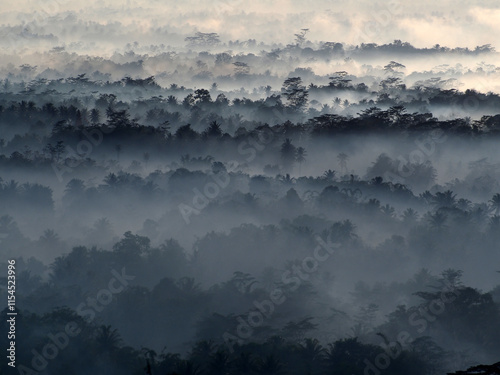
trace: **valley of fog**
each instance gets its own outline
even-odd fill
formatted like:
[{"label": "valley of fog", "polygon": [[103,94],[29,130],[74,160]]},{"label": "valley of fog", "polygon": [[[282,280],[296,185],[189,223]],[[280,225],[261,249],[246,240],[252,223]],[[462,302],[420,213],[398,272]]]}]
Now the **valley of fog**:
[{"label": "valley of fog", "polygon": [[[252,5],[244,21],[260,20],[261,30],[251,39],[232,19],[244,11],[220,0],[213,9],[188,10],[190,2],[175,6],[181,17],[162,28],[157,14],[142,25],[131,13],[152,14],[153,3],[132,2],[118,9],[112,0],[82,11],[60,1],[49,17],[31,17],[15,6],[3,13],[0,70],[0,298],[2,302],[2,347],[11,345],[7,338],[7,261],[16,259],[17,361],[19,373],[76,374],[445,374],[499,361],[500,341],[500,69],[493,41],[479,37],[482,31],[498,29],[485,10],[496,5],[486,1],[456,11],[460,21],[451,21],[444,7],[433,5],[435,21],[450,30],[471,17],[484,20],[463,43],[448,36],[449,47],[422,42],[430,36],[410,30],[404,23],[419,19],[418,11],[406,4],[398,28],[407,41],[398,40],[384,27],[376,43],[353,37],[352,24],[370,18],[368,7],[357,19],[351,15],[338,28],[346,31],[346,43],[328,41],[324,23],[301,31],[305,21],[317,20],[326,3],[310,14],[298,3],[272,27],[268,25],[278,8]],[[45,349],[63,331],[69,342],[52,359]],[[186,26],[204,16],[225,13],[224,22],[207,18],[192,29]],[[122,15],[121,22],[100,22],[110,13]],[[337,5],[332,6],[327,16],[339,19]],[[81,330],[72,337],[67,324],[74,324]],[[221,24],[232,25],[236,30],[225,32]],[[12,370],[2,362],[0,373]]]}]

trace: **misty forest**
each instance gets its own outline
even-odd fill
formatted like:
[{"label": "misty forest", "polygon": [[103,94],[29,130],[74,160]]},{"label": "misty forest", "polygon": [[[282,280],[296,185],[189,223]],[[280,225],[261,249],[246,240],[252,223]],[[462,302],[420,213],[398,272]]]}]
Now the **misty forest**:
[{"label": "misty forest", "polygon": [[[0,13],[0,125],[0,279],[2,360],[0,374],[220,375],[233,374],[439,375],[500,374],[500,56],[492,43],[449,42],[449,47],[434,43],[435,34],[426,44],[408,37],[409,42],[362,29],[365,39],[343,41],[341,32],[324,36],[298,16],[276,32],[244,38],[233,23],[234,35],[212,23],[167,27],[154,24],[147,31],[138,23],[115,19],[109,0],[104,10],[109,20],[91,20],[55,1],[54,9],[40,9],[29,18],[29,10]],[[15,263],[15,367],[8,353],[11,349],[8,270]],[[226,3],[217,11],[227,17],[256,17],[254,13],[239,14]],[[388,29],[387,21],[374,13],[374,24]],[[262,19],[261,28],[273,27]]]}]

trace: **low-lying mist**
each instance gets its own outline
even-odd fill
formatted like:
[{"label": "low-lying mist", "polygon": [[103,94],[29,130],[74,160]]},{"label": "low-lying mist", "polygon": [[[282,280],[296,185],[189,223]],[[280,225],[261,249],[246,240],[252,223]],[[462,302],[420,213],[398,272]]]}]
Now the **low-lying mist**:
[{"label": "low-lying mist", "polygon": [[[40,50],[8,51],[0,63],[0,269],[16,269],[17,368],[21,374],[97,373],[122,374],[443,374],[498,360],[500,319],[500,150],[500,101],[498,55],[490,44],[473,48],[417,47],[405,42],[347,44],[309,40],[307,28],[297,33],[293,44],[225,39],[215,33],[177,34],[170,46],[151,39],[148,46],[120,33],[124,24],[84,25],[80,19],[67,37],[69,41],[85,27],[107,31],[119,47],[96,58],[86,44],[94,41],[92,33],[79,45],[60,45],[55,26],[38,33],[6,25],[20,35],[46,41]],[[2,328],[8,329],[8,304],[4,303]],[[0,298],[6,302],[12,291],[1,285]],[[67,4],[66,24],[77,20]],[[13,346],[2,334],[1,345]]]}]

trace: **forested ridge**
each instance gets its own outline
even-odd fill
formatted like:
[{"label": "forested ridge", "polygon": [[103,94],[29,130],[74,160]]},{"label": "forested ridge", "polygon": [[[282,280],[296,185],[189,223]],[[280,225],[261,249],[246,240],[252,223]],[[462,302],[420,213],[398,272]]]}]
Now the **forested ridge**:
[{"label": "forested ridge", "polygon": [[[107,58],[97,58],[59,48],[37,54],[40,63],[0,66],[0,240],[2,269],[7,269],[7,259],[16,261],[17,372],[21,374],[350,374],[498,374],[500,318],[500,153],[500,95],[489,89],[500,69],[488,62],[497,55],[491,44],[475,48],[415,47],[407,42],[348,44],[308,41],[303,28],[289,45],[259,43],[255,40],[222,42],[218,34],[199,32],[185,38],[186,48],[174,53],[164,46],[130,44]],[[418,71],[405,65],[431,59],[461,61]],[[1,275],[0,299],[7,302],[7,278]],[[2,332],[8,332],[8,309],[2,310]],[[0,373],[12,373],[12,368],[3,361]],[[1,336],[2,346],[10,346],[5,334]],[[458,84],[460,80],[478,83],[474,86]]]}]

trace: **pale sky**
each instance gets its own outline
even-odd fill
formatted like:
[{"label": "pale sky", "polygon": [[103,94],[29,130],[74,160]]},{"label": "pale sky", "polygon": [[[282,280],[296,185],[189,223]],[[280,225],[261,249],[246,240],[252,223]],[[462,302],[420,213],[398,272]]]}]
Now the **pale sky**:
[{"label": "pale sky", "polygon": [[[85,33],[85,25],[112,25],[112,32],[106,32],[101,38],[135,35],[139,39],[141,35],[150,35],[157,28],[183,35],[191,34],[196,31],[219,33],[224,41],[255,39],[267,42],[292,43],[294,34],[304,27],[309,29],[308,38],[312,41],[334,41],[356,44],[364,42],[386,43],[396,39],[407,41],[418,47],[437,45],[472,47],[478,45],[491,44],[496,47],[500,33],[500,2],[496,0],[466,0],[376,1],[362,0],[314,1],[278,0],[269,5],[268,1],[220,0],[211,1],[133,0],[122,1],[112,0],[88,0],[81,2],[62,0],[21,0],[14,2],[0,1],[0,25],[31,25],[30,31],[51,33],[64,43],[79,42],[75,34]],[[57,22],[57,18],[47,19],[51,15],[63,19],[70,14],[74,16],[66,22]],[[34,18],[38,29],[33,31]]]}]

